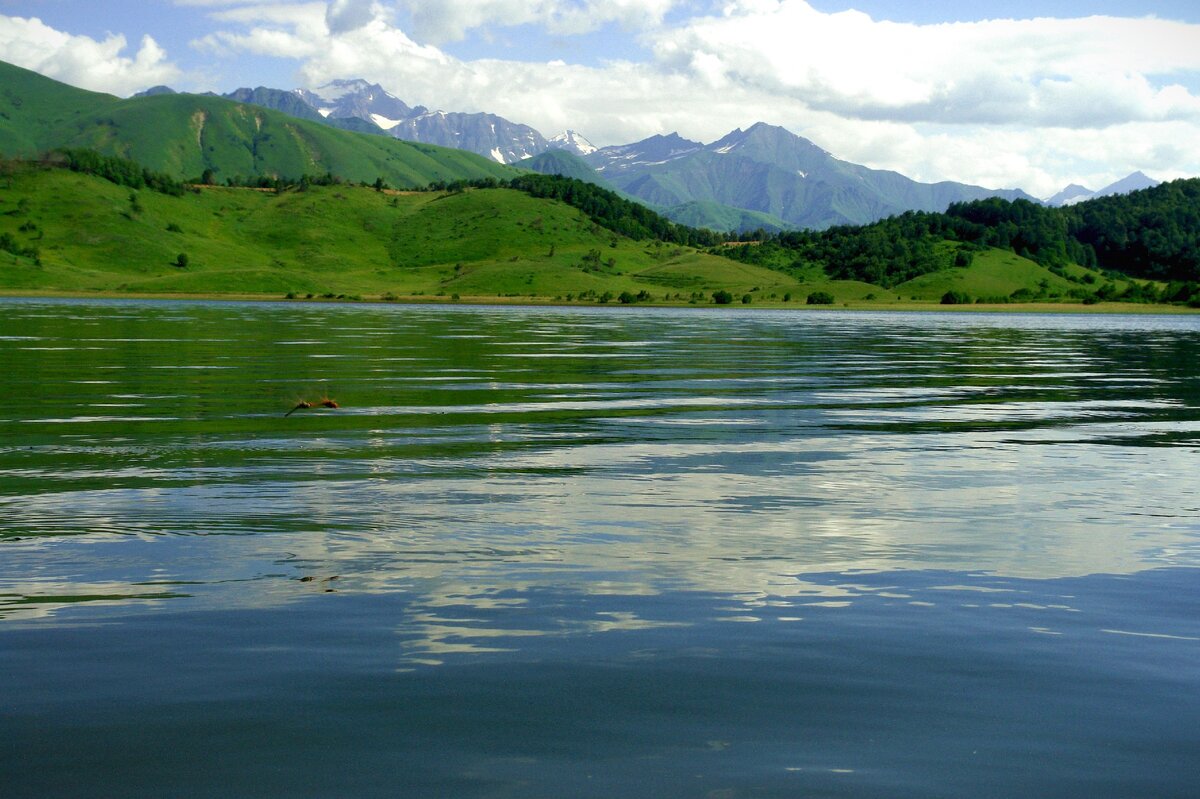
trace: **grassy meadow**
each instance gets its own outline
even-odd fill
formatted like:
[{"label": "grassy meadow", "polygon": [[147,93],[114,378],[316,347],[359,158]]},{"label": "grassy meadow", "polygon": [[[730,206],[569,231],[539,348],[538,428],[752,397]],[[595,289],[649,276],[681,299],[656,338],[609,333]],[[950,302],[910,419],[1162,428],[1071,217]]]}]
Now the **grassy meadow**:
[{"label": "grassy meadow", "polygon": [[[443,301],[619,303],[621,296],[658,304],[711,304],[714,291],[730,292],[736,306],[803,307],[810,292],[831,294],[838,308],[935,308],[946,291],[963,291],[975,297],[1005,297],[1022,288],[1040,291],[1044,300],[1066,291],[1072,284],[1031,261],[1001,249],[979,252],[970,266],[931,273],[889,289],[863,282],[829,279],[818,264],[790,273],[737,262],[702,250],[650,240],[636,241],[602,228],[572,206],[508,189],[477,189],[458,192],[396,192],[340,184],[279,192],[241,188],[202,187],[177,197],[146,190],[135,191],[86,174],[25,165],[11,167],[0,179],[0,236],[8,235],[18,250],[37,251],[37,257],[0,251],[0,292],[8,294],[55,294]],[[1083,310],[1076,302],[1061,307]]]},{"label": "grassy meadow", "polygon": [[544,299],[645,292],[661,302],[668,293],[678,300],[720,289],[738,292],[795,290],[797,281],[769,269],[743,265],[689,248],[627,239],[597,226],[573,207],[506,189],[405,193],[334,185],[284,193],[212,186],[178,197],[124,188],[85,174],[29,168],[9,177],[0,191],[0,231],[39,251],[40,266],[30,258],[0,253],[0,289],[8,291],[167,294],[209,294],[380,297],[527,297]]}]

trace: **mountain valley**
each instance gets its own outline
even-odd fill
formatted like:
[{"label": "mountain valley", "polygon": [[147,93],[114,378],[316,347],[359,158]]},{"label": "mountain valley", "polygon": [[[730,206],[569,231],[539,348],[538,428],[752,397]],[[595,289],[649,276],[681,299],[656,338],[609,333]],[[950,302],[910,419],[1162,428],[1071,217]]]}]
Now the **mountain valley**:
[{"label": "mountain valley", "polygon": [[[443,119],[446,135],[466,116],[412,108],[374,84],[347,80],[310,97],[267,89],[241,90],[229,98],[175,93],[163,86],[129,99],[83,91],[9,65],[0,65],[0,148],[6,192],[0,199],[0,291],[289,294],[296,297],[519,298],[526,301],[778,304],[833,303],[1041,302],[1192,301],[1200,267],[1194,246],[1196,181],[1183,181],[1048,209],[1017,190],[1001,192],[953,183],[926,184],[846,162],[785,129],[760,123],[707,145],[671,134],[621,146],[596,148],[574,131],[558,139],[572,151],[527,137],[530,148],[547,148],[510,166],[465,150],[397,139],[355,114],[372,113],[378,121]],[[489,134],[506,130],[499,123],[487,122]],[[533,136],[515,127],[504,135]]]}]

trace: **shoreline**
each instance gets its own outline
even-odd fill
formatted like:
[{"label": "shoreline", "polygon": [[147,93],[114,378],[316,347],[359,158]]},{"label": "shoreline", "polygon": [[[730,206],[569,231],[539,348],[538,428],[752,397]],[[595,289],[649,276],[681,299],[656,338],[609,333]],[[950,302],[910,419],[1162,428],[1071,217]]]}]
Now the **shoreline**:
[{"label": "shoreline", "polygon": [[907,301],[897,302],[855,301],[825,305],[810,305],[800,302],[763,301],[745,305],[738,303],[719,305],[712,302],[645,302],[629,304],[567,301],[550,297],[508,297],[492,295],[461,296],[457,299],[424,295],[397,296],[390,298],[369,295],[358,298],[290,298],[273,294],[229,292],[165,293],[109,291],[85,291],[0,289],[0,299],[61,299],[214,301],[287,303],[292,304],[385,305],[425,305],[520,306],[558,308],[660,308],[665,309],[696,308],[756,310],[922,312],[1044,314],[1120,314],[1187,315],[1200,314],[1200,309],[1174,305],[1108,302],[1085,305],[1081,303],[1011,303],[946,305],[936,302]]}]

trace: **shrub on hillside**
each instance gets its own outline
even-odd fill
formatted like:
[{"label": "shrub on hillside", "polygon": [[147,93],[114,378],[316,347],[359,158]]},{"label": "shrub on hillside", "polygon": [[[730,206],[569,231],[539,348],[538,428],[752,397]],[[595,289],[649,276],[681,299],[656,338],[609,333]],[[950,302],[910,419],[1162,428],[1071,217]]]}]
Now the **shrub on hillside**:
[{"label": "shrub on hillside", "polygon": [[947,291],[942,297],[940,302],[944,305],[959,305],[972,304],[974,300],[971,296],[964,292],[958,291]]}]

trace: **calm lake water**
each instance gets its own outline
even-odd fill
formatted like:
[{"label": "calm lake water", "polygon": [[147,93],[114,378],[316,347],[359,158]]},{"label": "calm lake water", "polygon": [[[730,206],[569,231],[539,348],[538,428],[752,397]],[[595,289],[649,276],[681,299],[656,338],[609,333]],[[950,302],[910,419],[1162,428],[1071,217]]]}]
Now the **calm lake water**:
[{"label": "calm lake water", "polygon": [[[471,308],[0,300],[0,357],[8,396],[0,410],[0,795],[162,797],[1194,797],[1200,794],[1200,318]],[[330,396],[342,408],[285,411]]]}]

